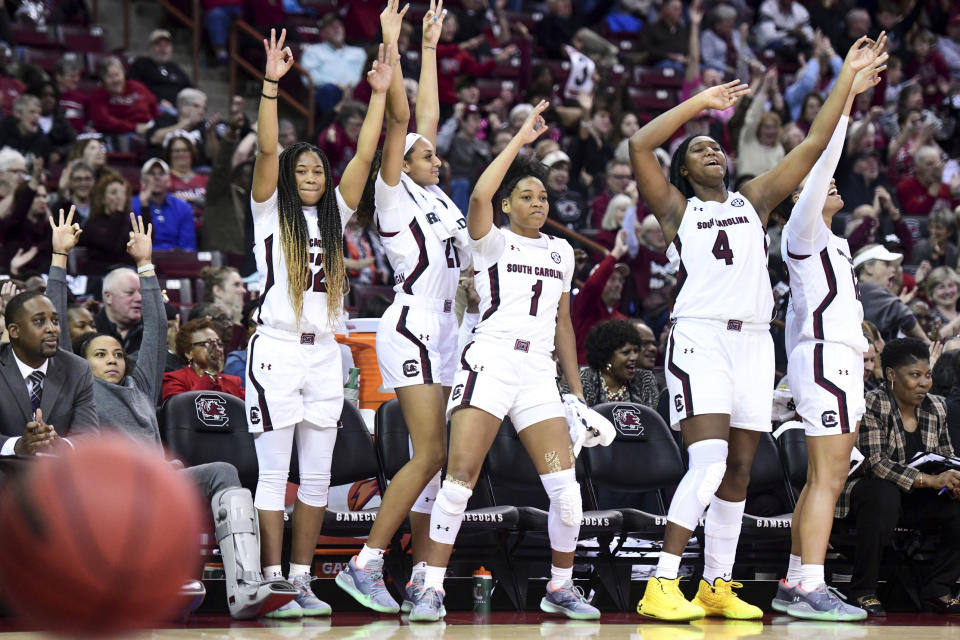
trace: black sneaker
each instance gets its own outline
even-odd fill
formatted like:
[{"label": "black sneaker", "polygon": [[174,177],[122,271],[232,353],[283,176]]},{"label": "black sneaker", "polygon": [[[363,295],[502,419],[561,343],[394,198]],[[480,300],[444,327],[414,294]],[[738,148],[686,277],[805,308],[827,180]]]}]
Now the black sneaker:
[{"label": "black sneaker", "polygon": [[868,616],[879,617],[886,616],[886,612],[881,602],[874,593],[869,595],[861,596],[856,599],[856,605],[867,612]]}]

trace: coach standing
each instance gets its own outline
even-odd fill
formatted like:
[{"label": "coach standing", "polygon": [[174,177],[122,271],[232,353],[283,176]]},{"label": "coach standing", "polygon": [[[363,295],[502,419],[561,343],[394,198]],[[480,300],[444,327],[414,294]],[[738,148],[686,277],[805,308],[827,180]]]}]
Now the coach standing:
[{"label": "coach standing", "polygon": [[57,348],[60,335],[60,320],[51,300],[36,290],[17,294],[8,304],[6,310],[10,343],[0,346],[0,426],[0,455],[28,455],[55,450],[69,434],[98,430],[98,421],[93,395],[93,377],[89,365],[82,359],[69,352]]}]

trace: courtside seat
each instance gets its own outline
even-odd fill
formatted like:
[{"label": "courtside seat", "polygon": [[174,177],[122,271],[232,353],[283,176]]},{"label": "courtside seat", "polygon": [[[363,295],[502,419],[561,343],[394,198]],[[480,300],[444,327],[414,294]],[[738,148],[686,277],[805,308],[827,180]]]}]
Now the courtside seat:
[{"label": "courtside seat", "polygon": [[768,535],[771,528],[789,534],[792,513],[783,513],[785,508],[792,509],[792,492],[786,478],[778,449],[771,434],[765,433],[761,435],[751,471],[747,500],[748,507],[756,507],[760,515],[743,514],[743,531],[748,534],[763,530],[764,535]]},{"label": "courtside seat", "polygon": [[244,401],[233,395],[212,391],[189,391],[170,397],[162,406],[160,424],[162,438],[165,446],[188,466],[220,461],[233,464],[237,469],[241,484],[252,492],[257,488],[258,464],[252,434],[248,431]]},{"label": "courtside seat", "polygon": [[[333,460],[331,470],[331,486],[345,485],[370,478],[379,478],[381,474],[374,446],[359,410],[351,403],[344,401],[340,422],[341,424],[333,453]],[[326,536],[367,536],[376,517],[376,509],[360,511],[343,511],[326,508],[322,532]],[[381,496],[385,487],[380,485]]]},{"label": "courtside seat", "polygon": [[803,488],[806,482],[807,472],[807,449],[805,431],[801,422],[791,421],[783,424],[775,430],[774,435],[785,472],[792,488],[797,495]]}]

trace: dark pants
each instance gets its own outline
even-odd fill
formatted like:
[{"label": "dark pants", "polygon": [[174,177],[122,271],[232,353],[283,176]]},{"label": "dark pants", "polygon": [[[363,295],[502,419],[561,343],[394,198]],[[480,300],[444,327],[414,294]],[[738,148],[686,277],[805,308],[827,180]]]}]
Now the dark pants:
[{"label": "dark pants", "polygon": [[856,526],[856,545],[852,580],[847,594],[852,599],[866,595],[876,594],[879,568],[884,550],[889,544],[896,525],[936,532],[940,538],[935,559],[929,573],[920,577],[921,595],[924,599],[953,594],[960,571],[960,503],[946,496],[938,496],[934,490],[919,488],[907,494],[892,482],[874,478],[863,478],[854,486],[851,496],[851,510],[846,523]]}]

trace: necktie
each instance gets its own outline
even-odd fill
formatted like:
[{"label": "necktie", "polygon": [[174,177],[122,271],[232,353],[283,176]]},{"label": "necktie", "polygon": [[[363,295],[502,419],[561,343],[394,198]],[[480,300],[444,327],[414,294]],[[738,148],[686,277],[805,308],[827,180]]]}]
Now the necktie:
[{"label": "necktie", "polygon": [[31,404],[34,412],[40,407],[42,391],[42,386],[45,375],[42,371],[36,370],[29,375],[27,379],[31,384],[30,394]]}]

